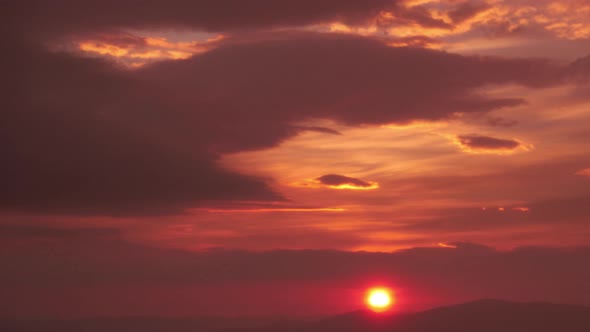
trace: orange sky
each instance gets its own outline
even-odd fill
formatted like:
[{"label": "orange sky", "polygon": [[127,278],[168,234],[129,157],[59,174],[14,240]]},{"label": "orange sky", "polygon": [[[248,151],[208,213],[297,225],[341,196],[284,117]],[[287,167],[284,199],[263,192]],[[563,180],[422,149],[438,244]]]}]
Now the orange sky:
[{"label": "orange sky", "polygon": [[[267,148],[223,153],[218,162],[226,169],[267,179],[274,190],[290,200],[286,203],[245,209],[230,202],[211,208],[188,209],[185,216],[170,217],[180,224],[151,230],[144,235],[151,240],[172,237],[175,246],[187,245],[191,248],[228,247],[256,249],[322,247],[350,250],[389,250],[420,245],[433,245],[441,241],[459,241],[465,238],[506,248],[524,244],[560,244],[565,239],[571,244],[582,244],[587,241],[578,228],[565,229],[557,222],[562,218],[557,211],[554,222],[540,221],[533,206],[548,201],[572,198],[585,193],[588,141],[583,139],[590,116],[587,111],[590,100],[581,97],[584,86],[567,82],[540,87],[506,83],[477,86],[478,94],[500,98],[523,98],[523,104],[473,114],[456,112],[441,120],[414,120],[397,123],[346,124],[334,119],[309,117],[292,125],[308,129]],[[420,47],[467,55],[542,58],[562,66],[590,52],[587,40],[590,36],[590,4],[586,1],[493,1],[405,1],[397,5],[395,13],[385,9],[363,22],[351,23],[333,21],[295,26],[289,29],[332,34],[350,34],[378,40],[391,47]],[[230,43],[240,44],[259,39],[289,38],[254,32],[206,32],[184,30],[178,34],[168,31],[134,29],[122,34],[79,34],[65,41],[79,48],[78,54],[109,59],[134,69],[152,62],[187,59]],[[465,231],[461,227],[427,233],[406,225],[445,221],[457,212],[468,216],[501,208],[521,213],[497,215],[487,224]],[[304,235],[318,232],[334,238],[354,236],[354,240],[342,245],[320,240],[300,245],[286,240],[293,228]],[[322,184],[317,178],[327,174],[335,174],[369,182],[368,187],[345,183],[334,185]],[[260,235],[260,226],[273,240],[267,244],[247,237]],[[267,219],[280,218],[283,224],[274,231],[266,226]],[[500,146],[485,147],[490,141]],[[251,220],[246,227],[240,220]],[[491,237],[490,229],[500,233]],[[526,234],[537,234],[523,240]],[[537,171],[535,176],[522,176]]]},{"label": "orange sky", "polygon": [[[28,257],[55,238],[76,238],[74,248],[88,239],[116,238],[126,250],[178,250],[199,254],[222,249],[267,252],[282,249],[393,252],[425,247],[445,253],[461,250],[466,243],[484,246],[499,255],[521,247],[578,247],[590,244],[590,97],[590,0],[459,0],[293,1],[256,0],[248,5],[237,3],[224,7],[212,0],[156,2],[151,6],[135,6],[130,2],[58,0],[63,6],[28,0],[9,8],[7,63],[1,65],[11,91],[1,102],[0,147],[7,160],[1,167],[0,226],[9,232],[6,248]],[[431,302],[444,302],[449,293],[442,294]]]}]

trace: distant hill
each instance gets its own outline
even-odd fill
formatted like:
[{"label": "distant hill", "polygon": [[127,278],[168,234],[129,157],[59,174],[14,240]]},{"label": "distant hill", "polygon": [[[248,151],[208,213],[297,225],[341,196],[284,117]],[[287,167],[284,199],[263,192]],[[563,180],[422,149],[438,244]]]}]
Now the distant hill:
[{"label": "distant hill", "polygon": [[494,300],[482,300],[474,302],[439,308],[417,313],[397,315],[385,315],[368,312],[356,312],[312,322],[277,324],[261,328],[241,329],[228,329],[223,332],[297,332],[301,331],[310,332],[383,332],[387,331],[396,332],[590,332],[590,307],[541,303],[516,303]]},{"label": "distant hill", "polygon": [[439,308],[417,313],[384,315],[366,311],[354,312],[313,321],[286,321],[262,326],[261,321],[245,319],[207,319],[203,318],[185,319],[129,318],[90,319],[69,321],[22,321],[6,320],[0,321],[0,331],[21,332],[95,332],[101,331],[118,332],[231,332],[410,332],[590,332],[590,307],[541,303],[516,303],[494,300],[482,300],[474,302]]}]

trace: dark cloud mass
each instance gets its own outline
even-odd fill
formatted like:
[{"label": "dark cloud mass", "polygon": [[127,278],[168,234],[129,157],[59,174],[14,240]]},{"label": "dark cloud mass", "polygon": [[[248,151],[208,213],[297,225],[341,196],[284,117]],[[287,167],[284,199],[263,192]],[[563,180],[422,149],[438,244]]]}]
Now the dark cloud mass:
[{"label": "dark cloud mass", "polygon": [[241,43],[229,40],[225,46],[188,60],[161,62],[136,71],[120,70],[106,61],[44,51],[40,46],[17,42],[6,52],[3,67],[6,97],[2,99],[1,148],[5,161],[1,166],[0,206],[5,209],[61,213],[177,213],[201,200],[282,200],[261,179],[232,173],[219,167],[216,162],[222,153],[271,147],[307,128],[293,127],[294,123],[317,118],[328,118],[351,125],[443,119],[456,112],[483,112],[522,103],[519,99],[494,99],[476,93],[474,89],[489,84],[515,83],[528,86],[554,84],[556,68],[547,62],[535,60],[509,60],[463,56],[421,49],[391,48],[373,40],[338,35],[290,34],[261,35],[261,40]]},{"label": "dark cloud mass", "polygon": [[520,142],[515,140],[495,138],[491,137],[472,134],[470,135],[460,135],[457,137],[460,143],[465,146],[473,149],[496,150],[501,150],[506,149],[511,150],[516,148],[520,146]]},{"label": "dark cloud mass", "polygon": [[[263,121],[291,121],[300,118],[330,118],[354,125],[393,122],[405,122],[418,119],[442,119],[455,112],[480,112],[521,104],[521,99],[493,99],[476,93],[473,89],[490,84],[513,83],[530,86],[547,85],[555,82],[555,68],[549,62],[534,60],[505,60],[490,58],[468,57],[421,49],[393,48],[374,40],[338,35],[306,34],[290,34],[282,40],[269,40],[242,45],[229,45],[183,62],[166,62],[147,68],[139,74],[158,84],[160,89],[183,91],[188,85],[202,88],[209,96],[206,101],[219,108],[219,115],[234,114],[256,112]],[[241,115],[244,123],[248,124],[247,116]]]},{"label": "dark cloud mass", "polygon": [[[130,28],[135,29],[180,28],[222,32],[291,27],[298,27],[317,24],[338,22],[353,25],[360,25],[375,23],[382,27],[399,24],[416,25],[430,28],[453,29],[454,25],[432,15],[428,9],[422,6],[404,6],[400,0],[374,0],[370,1],[348,0],[253,0],[245,2],[238,0],[158,0],[146,2],[139,0],[116,1],[112,0],[90,0],[86,1],[66,0],[58,0],[50,2],[39,0],[24,0],[12,4],[6,9],[15,19],[12,23],[35,34],[61,35],[75,33],[82,33]],[[483,6],[463,4],[451,13],[454,23],[459,23],[485,9]],[[378,17],[384,12],[394,13],[395,20],[391,22]]]},{"label": "dark cloud mass", "polygon": [[233,173],[216,166],[216,159],[198,139],[174,134],[179,130],[201,132],[199,127],[182,128],[182,119],[175,120],[164,115],[168,108],[160,103],[155,110],[149,104],[160,102],[149,99],[149,92],[140,88],[141,83],[127,73],[116,69],[105,61],[77,58],[69,55],[47,53],[35,47],[11,48],[12,56],[3,66],[9,93],[3,99],[0,148],[4,161],[0,166],[3,186],[0,190],[0,207],[4,209],[75,214],[176,213],[202,199],[246,199],[281,200],[281,197],[271,191],[262,180]]},{"label": "dark cloud mass", "polygon": [[12,3],[7,10],[13,13],[14,23],[39,33],[46,32],[61,34],[75,32],[95,31],[116,28],[190,28],[216,31],[297,26],[337,21],[352,23],[364,23],[378,14],[381,10],[396,9],[397,0],[376,0],[368,1],[346,0],[289,0],[285,1],[265,0],[242,1],[238,0],[158,0],[154,1],[128,0],[124,1],[110,0],[95,0],[87,1],[65,0],[49,1],[37,0],[25,0]]},{"label": "dark cloud mass", "polygon": [[346,185],[350,185],[358,187],[371,187],[372,184],[366,181],[341,175],[333,174],[327,174],[329,175],[324,175],[320,177],[316,178],[316,180],[325,185],[333,186]]}]

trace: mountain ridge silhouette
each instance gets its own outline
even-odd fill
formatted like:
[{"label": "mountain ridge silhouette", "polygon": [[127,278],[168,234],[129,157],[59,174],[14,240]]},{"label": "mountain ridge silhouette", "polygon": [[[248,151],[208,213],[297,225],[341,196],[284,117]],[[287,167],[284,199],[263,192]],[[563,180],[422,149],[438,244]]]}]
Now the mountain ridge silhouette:
[{"label": "mountain ridge silhouette", "polygon": [[68,321],[50,320],[30,320],[0,319],[0,330],[15,332],[93,332],[103,331],[118,332],[245,332],[433,332],[579,332],[590,332],[590,306],[558,304],[540,302],[523,303],[491,299],[484,299],[470,302],[440,307],[413,313],[377,313],[367,310],[362,310],[345,313],[314,320],[272,320],[267,324],[255,319],[223,318],[163,318],[137,317],[81,319]]}]

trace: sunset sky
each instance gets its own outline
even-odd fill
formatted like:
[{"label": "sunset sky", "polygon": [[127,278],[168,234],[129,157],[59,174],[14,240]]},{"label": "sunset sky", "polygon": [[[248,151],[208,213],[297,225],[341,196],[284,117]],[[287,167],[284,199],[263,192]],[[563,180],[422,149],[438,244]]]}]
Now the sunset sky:
[{"label": "sunset sky", "polygon": [[590,52],[590,0],[117,0],[17,0],[4,3],[0,23],[3,37],[0,124],[0,317],[59,317],[147,315],[310,316],[358,310],[368,286],[392,288],[396,298],[394,310],[408,311],[479,298],[549,301],[590,305]]}]

